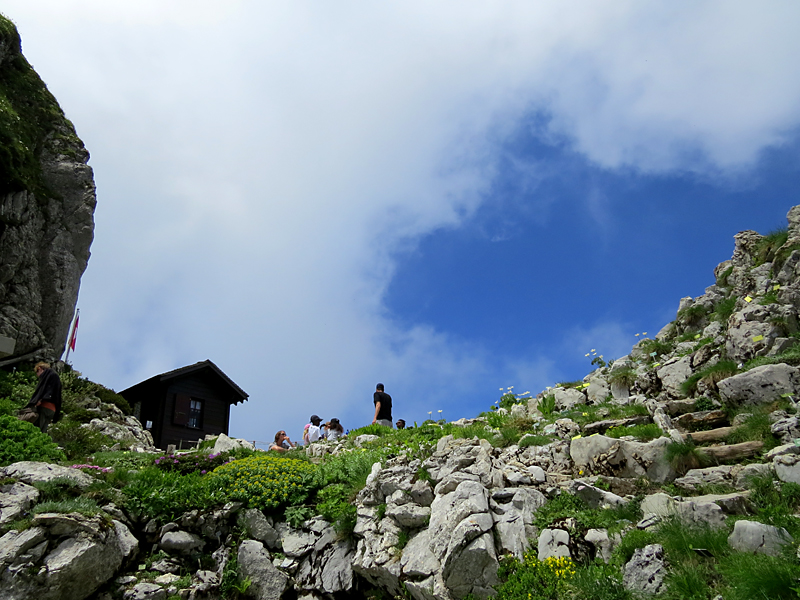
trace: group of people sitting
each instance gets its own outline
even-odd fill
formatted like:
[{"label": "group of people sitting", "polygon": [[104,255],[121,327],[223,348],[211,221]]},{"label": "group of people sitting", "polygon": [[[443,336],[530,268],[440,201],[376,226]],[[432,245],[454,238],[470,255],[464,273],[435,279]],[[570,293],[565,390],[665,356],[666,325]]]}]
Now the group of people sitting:
[{"label": "group of people sitting", "polygon": [[[324,424],[318,415],[312,415],[304,428],[303,441],[305,445],[321,440],[325,440],[334,441],[345,436],[345,432],[338,418],[333,418]],[[297,446],[297,442],[292,442],[284,430],[281,430],[276,433],[273,444],[270,446],[270,450],[284,452]]]}]

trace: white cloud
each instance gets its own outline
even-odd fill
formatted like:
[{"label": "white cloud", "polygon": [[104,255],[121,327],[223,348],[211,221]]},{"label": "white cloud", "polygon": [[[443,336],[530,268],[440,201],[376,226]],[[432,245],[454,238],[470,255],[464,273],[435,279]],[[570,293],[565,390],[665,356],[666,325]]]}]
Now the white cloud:
[{"label": "white cloud", "polygon": [[[659,171],[703,167],[726,170],[748,165],[766,145],[777,144],[798,124],[800,81],[794,74],[800,41],[794,30],[800,7],[787,3],[706,2],[657,5],[634,2],[601,3],[455,2],[338,3],[153,1],[132,3],[82,0],[7,0],[3,10],[20,26],[25,52],[65,108],[91,152],[98,183],[97,235],[82,291],[82,326],[75,366],[118,388],[192,361],[211,358],[253,397],[234,422],[243,435],[265,439],[286,421],[303,421],[321,401],[329,411],[370,420],[371,385],[384,378],[418,411],[475,384],[489,359],[481,348],[425,328],[399,329],[385,313],[381,299],[394,269],[394,253],[439,227],[457,227],[482,201],[494,172],[498,144],[532,111],[551,115],[549,135],[565,138],[599,165]],[[608,346],[606,353],[618,352],[620,330],[599,326],[574,338]],[[516,365],[512,361],[503,369],[545,377],[549,364]]]}]

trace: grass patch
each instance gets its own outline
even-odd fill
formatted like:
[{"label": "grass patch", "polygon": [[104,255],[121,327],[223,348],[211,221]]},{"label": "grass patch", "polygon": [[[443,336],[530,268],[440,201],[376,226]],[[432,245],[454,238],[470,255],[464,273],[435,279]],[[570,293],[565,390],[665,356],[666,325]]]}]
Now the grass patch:
[{"label": "grass patch", "polygon": [[693,374],[685,381],[681,385],[682,392],[687,396],[690,396],[697,392],[697,385],[701,380],[715,389],[718,383],[724,379],[734,375],[738,372],[738,368],[735,362],[730,360],[722,360],[717,363],[701,370]]},{"label": "grass patch", "polygon": [[557,521],[570,517],[574,518],[577,523],[577,530],[585,530],[593,528],[601,529],[606,528],[609,532],[620,531],[625,525],[641,520],[640,499],[631,500],[620,506],[602,509],[592,509],[583,499],[565,492],[555,497],[537,511],[534,517],[533,525],[541,531]]},{"label": "grass patch", "polygon": [[531,435],[526,437],[525,437],[518,442],[519,447],[523,448],[533,446],[543,446],[548,444],[554,441],[549,437],[545,435]]},{"label": "grass patch", "polygon": [[788,228],[784,227],[773,230],[760,239],[755,245],[753,252],[753,258],[754,266],[759,266],[768,262],[772,262],[777,252],[786,242],[788,238]]},{"label": "grass patch", "polygon": [[646,361],[652,363],[660,359],[660,357],[671,353],[674,347],[672,343],[668,341],[663,341],[655,339],[642,340],[639,347],[645,355]]},{"label": "grass patch", "polygon": [[721,300],[714,306],[713,317],[716,320],[722,323],[726,323],[735,310],[737,299],[734,295]]},{"label": "grass patch", "polygon": [[758,408],[754,408],[753,414],[746,418],[742,424],[736,427],[726,440],[727,444],[733,444],[751,441],[764,441],[764,450],[767,451],[779,445],[779,441],[771,432],[771,424],[768,413],[762,409]]},{"label": "grass patch", "polygon": [[613,438],[619,438],[625,436],[632,436],[641,442],[646,442],[661,437],[663,433],[659,426],[654,423],[644,424],[623,427],[613,427],[607,430],[604,435]]},{"label": "grass patch", "polygon": [[743,553],[732,553],[721,561],[718,567],[719,571],[724,577],[726,585],[723,593],[725,600],[751,600],[758,599],[781,600],[797,600],[800,596],[800,585],[798,581],[798,567],[795,560],[783,557],[772,557],[759,554],[754,555]]},{"label": "grass patch", "polygon": [[703,467],[709,465],[711,461],[707,455],[698,449],[690,437],[685,442],[672,442],[667,445],[665,451],[665,456],[667,460],[675,470],[679,474],[683,475],[690,470]]},{"label": "grass patch", "polygon": [[693,325],[698,323],[709,313],[709,309],[705,306],[701,304],[695,304],[679,310],[676,316],[677,320],[687,325]]},{"label": "grass patch", "polygon": [[612,385],[616,385],[630,387],[635,383],[637,376],[636,369],[631,366],[625,366],[616,369],[612,369],[609,375],[608,380]]},{"label": "grass patch", "polygon": [[800,343],[796,343],[781,354],[771,357],[762,356],[754,358],[746,362],[742,371],[747,371],[759,366],[774,364],[785,363],[794,366],[800,366]]},{"label": "grass patch", "polygon": [[57,501],[48,501],[37,504],[32,511],[33,514],[51,513],[78,513],[87,516],[94,516],[102,512],[100,508],[94,500],[86,497],[78,497]]}]

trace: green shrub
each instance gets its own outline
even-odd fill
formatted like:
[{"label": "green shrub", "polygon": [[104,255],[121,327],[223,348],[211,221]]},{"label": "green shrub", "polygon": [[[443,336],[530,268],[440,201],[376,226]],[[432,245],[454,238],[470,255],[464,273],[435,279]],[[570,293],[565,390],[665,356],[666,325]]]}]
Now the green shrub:
[{"label": "green shrub", "polygon": [[110,389],[101,386],[93,393],[102,401],[117,406],[121,411],[127,415],[132,415],[133,413],[129,403],[124,397]]},{"label": "green shrub", "polygon": [[56,502],[67,499],[74,499],[81,495],[81,491],[75,480],[68,477],[57,477],[52,480],[37,482],[34,485],[40,493],[39,502]]},{"label": "green shrub", "polygon": [[180,454],[164,454],[159,456],[154,459],[153,464],[161,470],[168,472],[177,472],[181,474],[187,474],[197,472],[205,474],[224,464],[229,461],[228,455],[224,453],[209,454],[202,452],[189,452]]},{"label": "green shrub", "polygon": [[[647,362],[656,362],[661,356],[669,354],[673,349],[673,344],[668,341],[663,341],[655,339],[646,339],[641,342],[639,346],[642,351],[645,355]],[[656,356],[652,356],[654,352]]]},{"label": "green shrub", "polygon": [[224,464],[213,471],[209,476],[215,486],[218,486],[224,495],[231,500],[245,502],[251,507],[266,510],[275,509],[286,504],[301,504],[307,497],[317,467],[308,462],[259,453],[247,458]]},{"label": "green shrub", "polygon": [[81,424],[88,423],[94,419],[99,418],[99,414],[97,413],[81,407],[75,406],[66,414],[65,419]]},{"label": "green shrub", "polygon": [[562,492],[542,507],[535,513],[533,525],[540,530],[547,528],[554,522],[569,517],[575,518],[578,529],[603,528],[613,531],[621,529],[626,523],[635,522],[641,518],[640,500],[631,500],[623,505],[615,507],[602,509],[591,509],[585,501],[578,497],[568,493]]},{"label": "green shrub", "polygon": [[52,438],[63,450],[69,460],[74,460],[84,458],[100,450],[104,447],[112,447],[116,441],[107,436],[87,427],[82,427],[79,423],[66,419],[48,427],[48,433]]},{"label": "green shrub", "polygon": [[537,405],[538,410],[544,415],[547,416],[552,415],[555,410],[556,402],[554,395],[547,395],[542,398]]},{"label": "green shrub", "polygon": [[622,386],[630,387],[635,383],[637,376],[636,369],[631,366],[625,366],[620,368],[612,369],[608,379],[609,383]]},{"label": "green shrub", "polygon": [[721,323],[725,324],[733,313],[735,309],[737,299],[734,295],[721,300],[715,305],[714,310],[713,318]]},{"label": "green shrub", "polygon": [[4,466],[21,461],[33,461],[56,462],[66,459],[64,455],[49,436],[30,423],[24,422],[13,416],[5,415],[0,415],[0,466]]},{"label": "green shrub", "polygon": [[753,256],[754,266],[759,266],[767,262],[771,262],[775,256],[777,251],[785,244],[788,238],[788,228],[784,227],[773,230],[759,240],[755,245],[753,252]]},{"label": "green shrub", "polygon": [[346,535],[352,534],[356,521],[357,515],[355,506],[351,504],[350,491],[346,485],[342,484],[333,484],[322,489],[318,492],[317,499],[317,510],[322,517],[333,524],[337,532]]},{"label": "green shrub", "polygon": [[730,266],[724,271],[719,276],[716,281],[716,285],[723,287],[728,287],[728,277],[732,274],[733,270],[733,266]]},{"label": "green shrub", "polygon": [[701,304],[694,304],[678,311],[676,319],[688,325],[690,325],[698,323],[707,315],[709,311],[707,307]]},{"label": "green shrub", "polygon": [[125,500],[125,506],[129,511],[146,519],[154,518],[163,523],[173,520],[185,512],[196,509],[206,510],[217,504],[222,504],[228,496],[218,488],[218,482],[211,481],[210,477],[197,474],[184,475],[164,472],[155,467],[148,467],[136,473],[130,483],[122,489]]},{"label": "green shrub", "polygon": [[296,506],[287,506],[284,512],[284,517],[287,523],[294,528],[300,528],[304,522],[315,516],[315,511],[311,506],[303,505]]},{"label": "green shrub", "polygon": [[571,560],[566,557],[557,558],[552,557],[539,562],[534,549],[525,554],[522,562],[514,558],[503,560],[497,574],[503,583],[496,587],[496,600],[557,600],[563,597],[568,583],[575,574],[575,568]]}]

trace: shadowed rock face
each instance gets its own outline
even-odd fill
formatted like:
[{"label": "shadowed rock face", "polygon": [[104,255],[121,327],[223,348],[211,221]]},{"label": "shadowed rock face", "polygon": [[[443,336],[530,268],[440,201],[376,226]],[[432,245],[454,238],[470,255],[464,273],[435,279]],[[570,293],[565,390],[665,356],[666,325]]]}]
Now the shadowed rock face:
[{"label": "shadowed rock face", "polygon": [[0,334],[16,340],[15,356],[36,351],[36,358],[57,358],[63,352],[78,294],[80,279],[87,265],[94,226],[93,217],[96,201],[92,169],[87,164],[89,155],[52,95],[21,53],[20,38],[12,23],[0,16],[0,180]]}]

